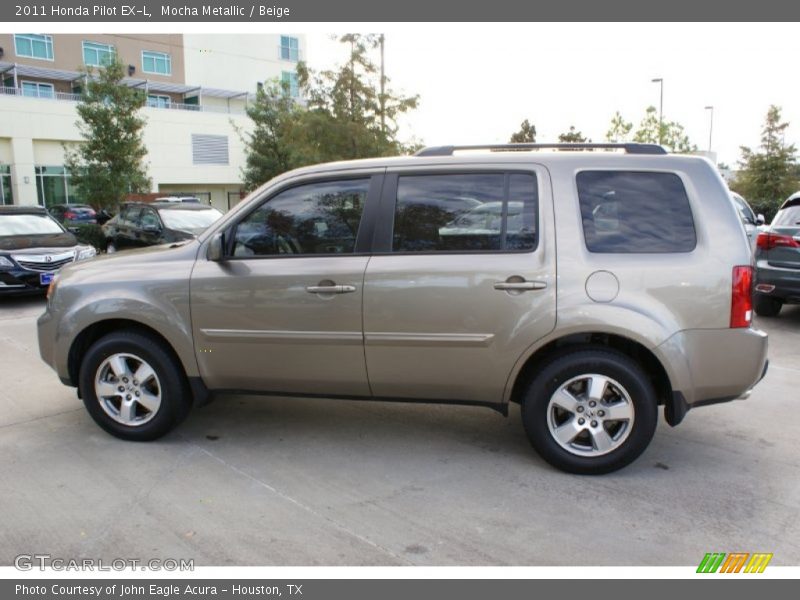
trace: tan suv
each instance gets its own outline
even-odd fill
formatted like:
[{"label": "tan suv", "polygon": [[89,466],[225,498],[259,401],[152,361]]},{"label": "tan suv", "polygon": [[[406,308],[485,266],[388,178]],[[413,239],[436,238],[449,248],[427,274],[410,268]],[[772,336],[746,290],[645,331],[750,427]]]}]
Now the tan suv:
[{"label": "tan suv", "polygon": [[751,327],[751,256],[744,230],[716,169],[704,158],[668,155],[659,146],[597,144],[561,146],[532,145],[428,148],[411,157],[334,163],[296,170],[270,181],[194,240],[94,260],[66,268],[50,290],[47,312],[38,320],[41,355],[67,385],[76,386],[91,416],[107,431],[123,439],[148,440],[162,436],[216,392],[229,392],[463,404],[490,407],[505,415],[511,402],[520,404],[526,433],[541,456],[558,468],[577,473],[604,473],[623,467],[643,452],[655,432],[659,404],[671,426],[679,423],[690,408],[744,397],[766,371],[767,335]]}]

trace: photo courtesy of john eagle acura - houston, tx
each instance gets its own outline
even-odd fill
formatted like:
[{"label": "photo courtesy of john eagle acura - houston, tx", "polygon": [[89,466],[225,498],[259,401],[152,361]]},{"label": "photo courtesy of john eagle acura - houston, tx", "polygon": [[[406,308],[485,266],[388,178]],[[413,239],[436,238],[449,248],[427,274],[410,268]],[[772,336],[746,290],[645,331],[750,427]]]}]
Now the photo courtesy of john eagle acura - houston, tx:
[{"label": "photo courtesy of john eagle acura - houston, tx", "polygon": [[557,468],[574,473],[608,473],[631,463],[645,450],[655,433],[660,406],[669,425],[678,425],[692,408],[746,397],[767,370],[767,335],[752,326],[753,258],[742,221],[716,168],[703,157],[667,154],[660,146],[643,144],[432,146],[412,156],[325,164],[294,170],[271,180],[195,238],[68,265],[50,286],[46,311],[38,320],[40,354],[66,385],[75,386],[91,417],[106,431],[125,440],[153,440],[172,430],[190,411],[221,392],[461,404],[488,407],[507,415],[510,403],[519,404],[525,432],[540,455]]}]

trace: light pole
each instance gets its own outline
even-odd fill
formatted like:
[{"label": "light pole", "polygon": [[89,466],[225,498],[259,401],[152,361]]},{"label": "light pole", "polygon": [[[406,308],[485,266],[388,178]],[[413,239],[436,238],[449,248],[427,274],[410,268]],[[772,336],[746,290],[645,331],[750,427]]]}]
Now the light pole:
[{"label": "light pole", "polygon": [[713,123],[714,105],[709,105],[704,108],[709,111],[710,111],[709,116],[710,114],[709,129],[709,136],[708,149],[709,153],[711,152],[712,144]]},{"label": "light pole", "polygon": [[659,135],[658,133],[659,144],[663,144],[663,82],[663,78],[653,78],[651,81],[654,83],[659,83],[660,87],[659,117]]}]

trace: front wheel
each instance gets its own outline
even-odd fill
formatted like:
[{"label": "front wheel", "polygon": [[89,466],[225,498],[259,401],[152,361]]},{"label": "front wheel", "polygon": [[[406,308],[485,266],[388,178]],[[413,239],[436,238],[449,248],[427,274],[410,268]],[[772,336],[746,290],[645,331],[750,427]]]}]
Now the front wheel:
[{"label": "front wheel", "polygon": [[589,349],[570,352],[557,357],[547,363],[532,380],[522,402],[522,417],[526,433],[533,446],[546,461],[560,469],[575,474],[604,474],[620,469],[634,461],[646,448],[654,435],[657,423],[657,398],[651,382],[638,364],[626,355],[612,350]]},{"label": "front wheel", "polygon": [[82,360],[79,376],[81,396],[90,415],[101,428],[121,439],[143,441],[161,437],[175,427],[188,413],[191,403],[191,396],[181,365],[163,343],[151,336],[134,331],[120,331],[106,335],[91,346]]},{"label": "front wheel", "polygon": [[106,245],[106,253],[110,254],[115,253],[117,252],[117,248],[114,242],[113,241],[109,241]]}]

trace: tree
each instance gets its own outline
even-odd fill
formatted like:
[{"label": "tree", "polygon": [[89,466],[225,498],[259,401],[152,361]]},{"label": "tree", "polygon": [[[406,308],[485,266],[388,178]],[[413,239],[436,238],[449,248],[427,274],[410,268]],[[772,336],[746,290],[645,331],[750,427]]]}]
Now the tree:
[{"label": "tree", "polygon": [[247,154],[246,165],[242,170],[244,190],[251,191],[263,183],[292,168],[300,162],[293,155],[292,132],[297,126],[299,118],[299,110],[294,101],[287,92],[287,85],[274,81],[258,87],[255,101],[247,107],[246,112],[254,124],[252,132],[244,134],[240,129],[239,134],[245,144]]},{"label": "tree", "polygon": [[660,144],[666,147],[670,152],[679,153],[687,153],[694,152],[698,149],[688,138],[682,125],[674,121],[661,121],[656,108],[650,105],[646,110],[645,115],[636,131],[631,135],[633,128],[633,123],[625,120],[618,110],[612,118],[609,129],[606,134],[606,141],[614,143],[622,143],[630,141],[642,143]]},{"label": "tree", "polygon": [[633,141],[643,143],[650,143],[663,145],[672,153],[688,153],[697,151],[697,146],[691,143],[682,125],[674,121],[661,120],[654,106],[650,106],[646,109],[646,113],[633,137]]},{"label": "tree", "polygon": [[763,212],[770,222],[781,202],[798,187],[798,167],[796,161],[796,150],[793,144],[787,145],[784,140],[785,131],[789,127],[789,122],[781,122],[781,109],[773,104],[768,110],[761,134],[760,152],[745,146],[741,147],[740,169],[731,187],[743,196],[748,199],[756,212]]},{"label": "tree", "polygon": [[307,109],[303,116],[303,126],[307,135],[305,139],[308,153],[303,159],[313,162],[403,154],[411,150],[397,139],[397,118],[418,106],[419,96],[401,96],[388,88],[389,78],[383,77],[384,91],[382,95],[378,66],[371,60],[371,53],[380,45],[380,37],[375,35],[347,34],[340,37],[339,41],[350,46],[349,60],[337,69],[313,72],[303,64],[298,65],[298,81],[307,94]]},{"label": "tree", "polygon": [[633,123],[625,121],[619,111],[617,111],[611,121],[609,129],[606,134],[606,141],[614,143],[621,143],[629,141],[629,137],[633,127]]},{"label": "tree", "polygon": [[147,100],[144,92],[122,84],[126,67],[117,59],[99,68],[96,74],[91,70],[86,73],[85,89],[77,108],[80,120],[76,122],[84,142],[76,148],[65,148],[65,164],[73,183],[84,200],[97,208],[115,208],[128,194],[146,192],[151,188],[143,161],[147,153],[142,137],[142,130],[146,121],[138,113]]},{"label": "tree", "polygon": [[277,82],[268,83],[257,93],[255,103],[246,111],[253,122],[253,130],[247,134],[240,133],[247,150],[247,165],[243,172],[246,189],[253,189],[278,174],[297,167],[322,162],[403,154],[415,151],[421,146],[416,142],[405,144],[399,141],[397,119],[418,105],[418,96],[403,96],[388,89],[389,78],[384,76],[382,83],[378,69],[370,57],[380,43],[380,36],[348,34],[338,39],[350,48],[348,62],[334,69],[314,73],[302,62],[297,67],[298,83],[306,102],[296,102],[290,98],[288,86]]},{"label": "tree", "polygon": [[558,137],[560,143],[584,143],[591,142],[591,140],[583,135],[580,131],[576,130],[574,126],[571,125],[568,132],[560,134]]},{"label": "tree", "polygon": [[535,125],[531,124],[527,118],[521,123],[519,131],[512,133],[509,142],[512,143],[535,143],[537,134]]}]

